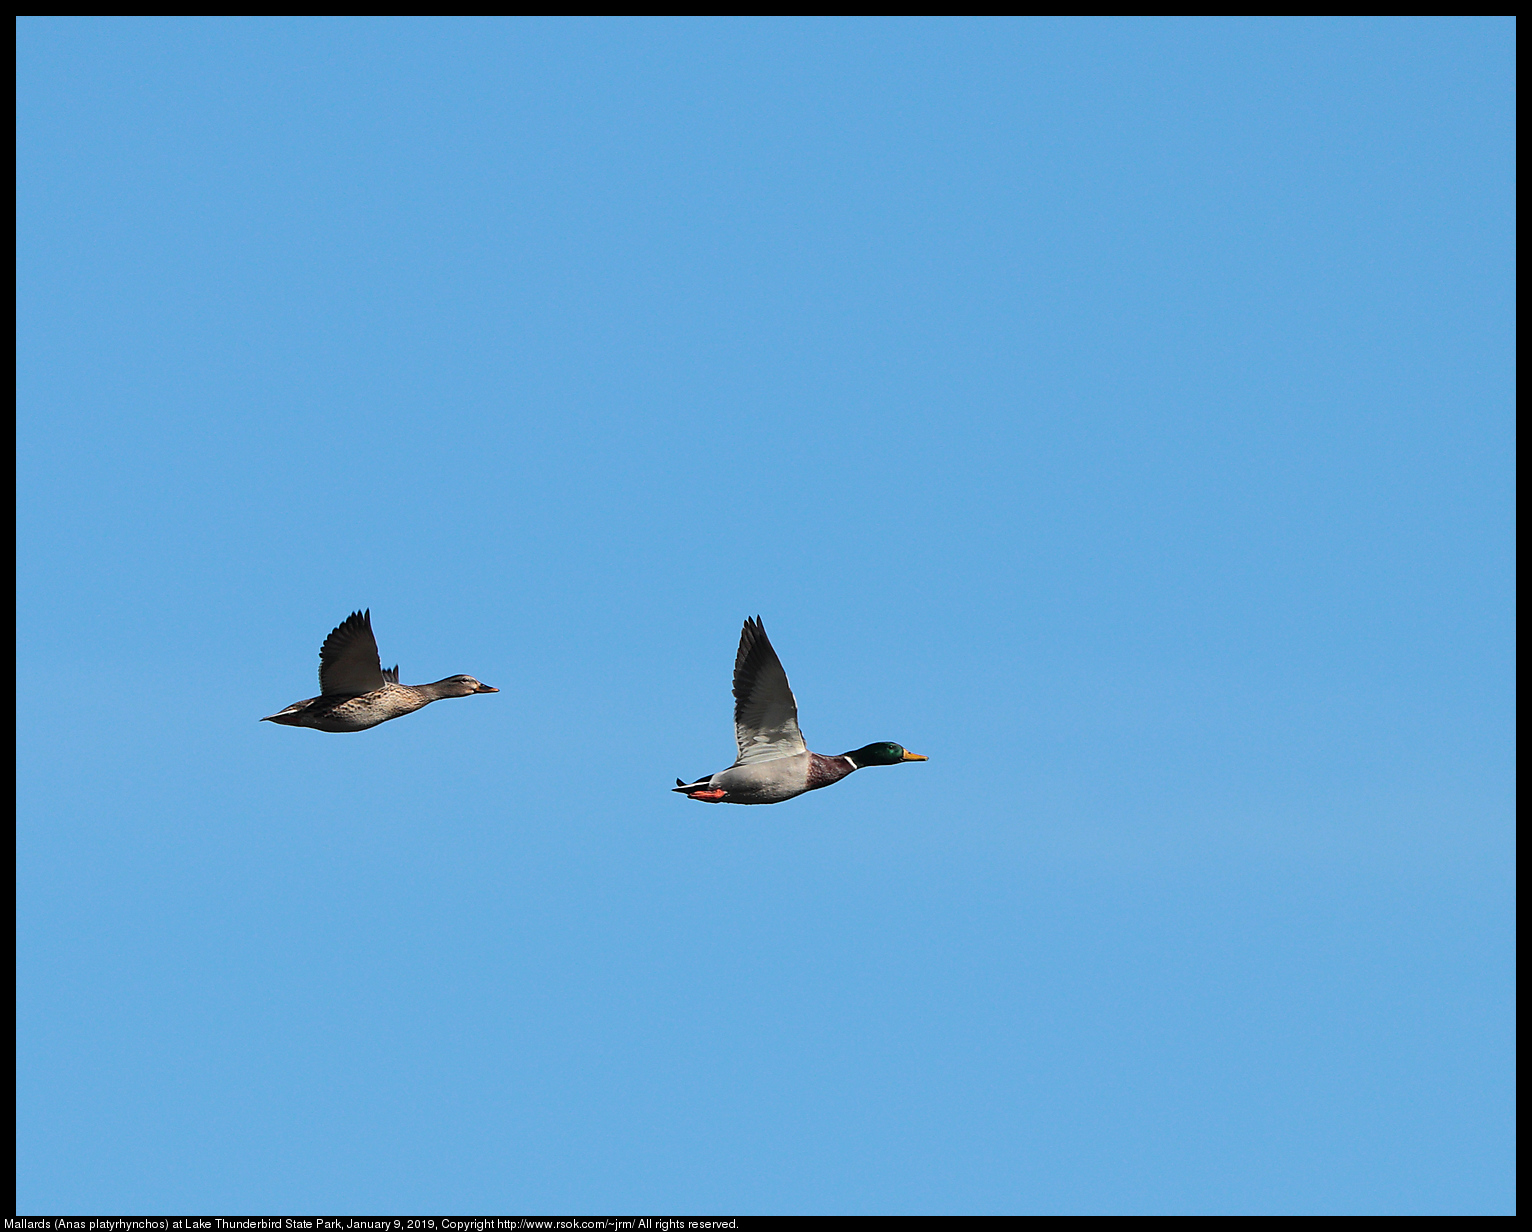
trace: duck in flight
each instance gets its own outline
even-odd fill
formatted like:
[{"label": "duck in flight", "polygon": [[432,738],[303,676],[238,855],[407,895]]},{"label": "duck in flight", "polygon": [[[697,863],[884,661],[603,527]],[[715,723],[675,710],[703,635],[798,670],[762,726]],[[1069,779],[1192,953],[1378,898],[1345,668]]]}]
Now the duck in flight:
[{"label": "duck in flight", "polygon": [[745,620],[736,660],[733,687],[738,758],[731,767],[688,784],[679,779],[673,790],[695,800],[747,804],[776,803],[831,784],[863,767],[928,760],[892,742],[876,743],[833,757],[810,752],[798,727],[796,702],[785,673],[758,617]]},{"label": "duck in flight", "polygon": [[466,675],[453,676],[433,683],[409,686],[398,682],[398,666],[383,671],[371,625],[370,610],[353,614],[329,634],[321,648],[319,674],[322,695],[296,702],[275,714],[261,719],[283,725],[312,728],[327,732],[358,732],[420,709],[434,700],[500,691]]}]

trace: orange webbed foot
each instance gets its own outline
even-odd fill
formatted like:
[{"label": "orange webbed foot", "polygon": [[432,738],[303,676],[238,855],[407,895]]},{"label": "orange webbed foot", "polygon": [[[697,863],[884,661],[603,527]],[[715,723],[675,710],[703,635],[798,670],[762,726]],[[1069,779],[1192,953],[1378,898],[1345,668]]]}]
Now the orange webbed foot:
[{"label": "orange webbed foot", "polygon": [[726,790],[718,789],[705,790],[688,793],[688,798],[713,802],[718,802],[724,799],[727,794]]}]

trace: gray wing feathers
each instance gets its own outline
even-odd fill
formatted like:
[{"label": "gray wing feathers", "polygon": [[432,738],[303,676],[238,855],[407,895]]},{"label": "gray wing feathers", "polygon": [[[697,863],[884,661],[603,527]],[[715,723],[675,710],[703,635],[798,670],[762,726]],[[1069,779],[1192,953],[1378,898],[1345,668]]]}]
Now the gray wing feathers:
[{"label": "gray wing feathers", "polygon": [[322,695],[357,695],[372,692],[383,687],[385,679],[371,625],[369,611],[354,613],[332,631],[321,648],[319,675]]},{"label": "gray wing feathers", "polygon": [[807,749],[798,726],[796,704],[783,667],[768,639],[760,618],[745,620],[738,651],[733,683],[736,734],[739,753],[736,765],[746,765],[801,753]]}]

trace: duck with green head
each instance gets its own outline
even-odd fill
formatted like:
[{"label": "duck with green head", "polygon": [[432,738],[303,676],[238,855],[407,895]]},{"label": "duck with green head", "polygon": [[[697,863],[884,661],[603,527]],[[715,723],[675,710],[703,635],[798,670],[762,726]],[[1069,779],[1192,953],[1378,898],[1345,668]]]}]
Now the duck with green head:
[{"label": "duck with green head", "polygon": [[745,621],[737,654],[733,685],[738,758],[731,767],[688,784],[679,779],[674,790],[692,799],[711,803],[764,804],[776,803],[834,783],[860,768],[928,760],[892,742],[875,743],[834,757],[810,752],[798,727],[796,702],[779,659],[769,641],[759,617]]}]

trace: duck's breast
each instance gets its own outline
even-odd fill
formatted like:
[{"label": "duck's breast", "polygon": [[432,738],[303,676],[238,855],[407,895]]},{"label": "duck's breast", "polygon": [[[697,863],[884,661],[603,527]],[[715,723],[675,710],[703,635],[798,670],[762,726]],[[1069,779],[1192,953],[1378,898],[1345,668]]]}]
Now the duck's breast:
[{"label": "duck's breast", "polygon": [[809,768],[807,772],[808,790],[813,790],[833,784],[853,772],[857,767],[844,756],[831,757],[811,752]]},{"label": "duck's breast", "polygon": [[430,700],[422,698],[409,687],[390,683],[378,690],[347,699],[327,709],[323,715],[324,731],[361,731],[421,708]]}]

